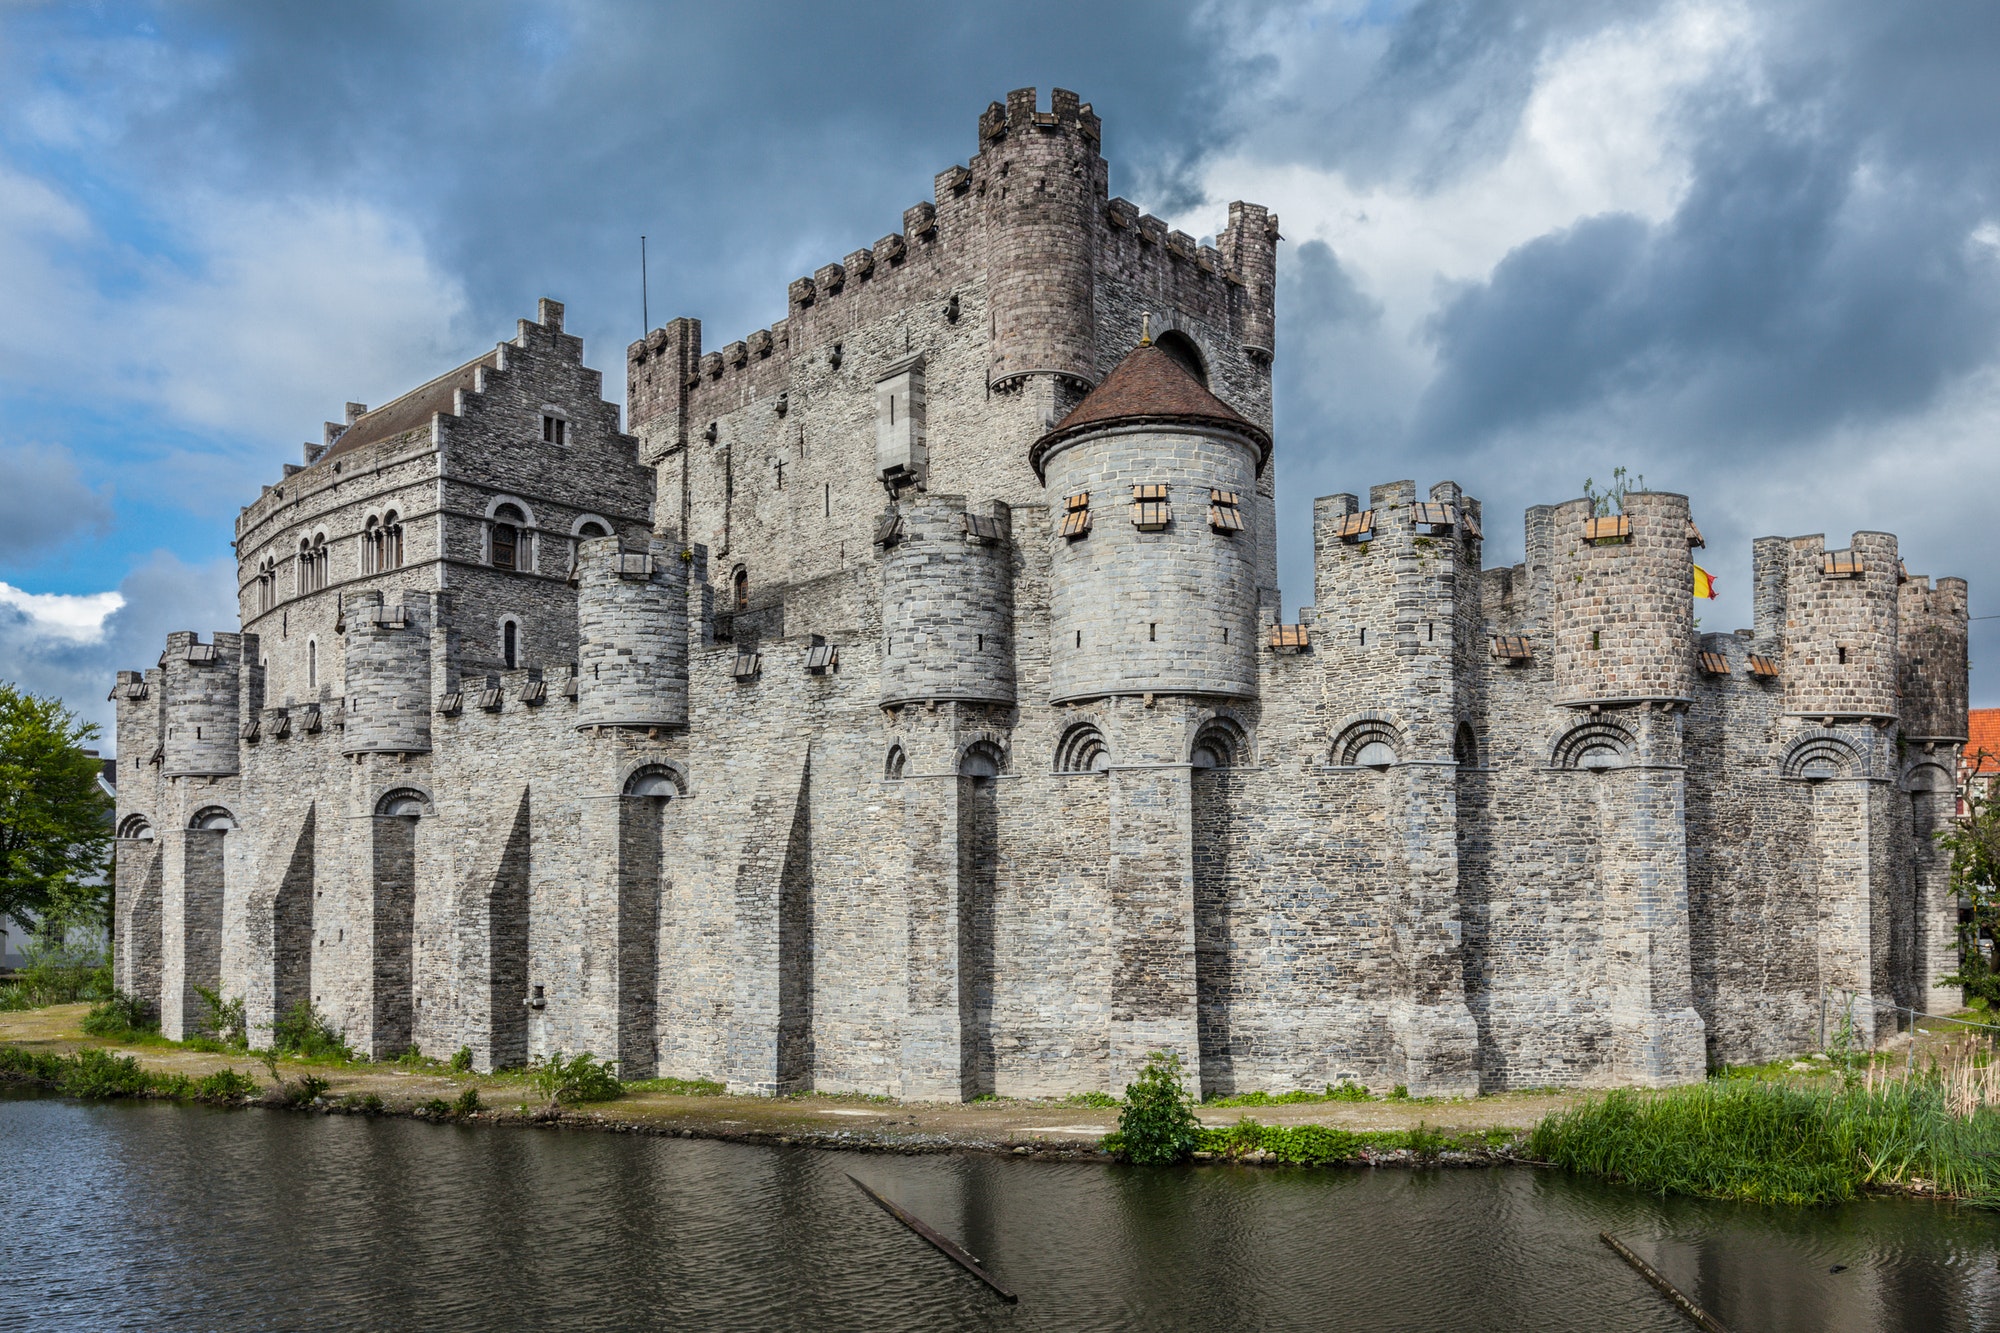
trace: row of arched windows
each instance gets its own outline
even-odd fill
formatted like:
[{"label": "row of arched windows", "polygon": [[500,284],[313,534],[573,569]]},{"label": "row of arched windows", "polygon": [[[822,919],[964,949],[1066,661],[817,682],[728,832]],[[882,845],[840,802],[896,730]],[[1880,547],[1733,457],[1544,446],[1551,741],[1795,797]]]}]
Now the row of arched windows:
[{"label": "row of arched windows", "polygon": [[404,564],[403,529],[398,513],[393,508],[380,517],[369,516],[364,528],[362,550],[363,574],[376,573],[399,568]]}]

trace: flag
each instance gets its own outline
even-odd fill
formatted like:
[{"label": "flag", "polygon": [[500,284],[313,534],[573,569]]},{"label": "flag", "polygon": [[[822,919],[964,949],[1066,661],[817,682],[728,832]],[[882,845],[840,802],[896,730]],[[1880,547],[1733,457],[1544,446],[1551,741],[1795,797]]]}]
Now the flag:
[{"label": "flag", "polygon": [[1693,596],[1697,598],[1714,599],[1716,595],[1714,576],[1698,565],[1693,567]]}]

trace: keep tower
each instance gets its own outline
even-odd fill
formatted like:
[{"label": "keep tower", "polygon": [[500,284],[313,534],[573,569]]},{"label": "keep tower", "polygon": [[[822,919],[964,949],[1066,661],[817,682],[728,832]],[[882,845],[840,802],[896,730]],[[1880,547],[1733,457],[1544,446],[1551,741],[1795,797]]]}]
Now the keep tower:
[{"label": "keep tower", "polygon": [[685,727],[688,717],[688,668],[687,565],[664,539],[655,536],[646,551],[627,551],[616,536],[581,541],[577,555],[579,639],[577,727]]},{"label": "keep tower", "polygon": [[1038,111],[1034,88],[1011,91],[1005,103],[993,102],[979,120],[980,166],[987,184],[984,199],[988,286],[992,331],[988,383],[996,389],[1014,386],[1042,374],[1084,388],[1096,383],[1094,242],[1108,193],[1107,166],[1100,153],[1101,122],[1070,90],[1053,89],[1050,111]]}]

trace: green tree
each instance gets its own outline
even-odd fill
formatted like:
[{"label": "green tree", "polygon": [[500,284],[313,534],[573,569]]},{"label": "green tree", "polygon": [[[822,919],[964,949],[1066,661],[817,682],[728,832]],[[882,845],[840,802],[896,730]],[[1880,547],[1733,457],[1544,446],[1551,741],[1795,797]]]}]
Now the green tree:
[{"label": "green tree", "polygon": [[98,736],[97,726],[79,720],[57,700],[38,697],[0,681],[0,911],[34,931],[102,921],[108,885],[98,881],[107,868],[112,837],[109,801],[97,781],[100,760],[84,753],[82,745]]},{"label": "green tree", "polygon": [[[1948,825],[1938,836],[1941,844],[1951,852],[1951,887],[1970,910],[1959,928],[1961,952],[1959,971],[1939,981],[1940,986],[1963,986],[1969,1000],[2000,1009],[2000,969],[1985,940],[1986,936],[2000,937],[2000,807],[1984,777],[1969,777],[1960,792],[1966,809],[1963,818]],[[1989,756],[1983,750],[1971,768],[1976,774]]]},{"label": "green tree", "polygon": [[1118,1130],[1125,1158],[1136,1164],[1170,1164],[1186,1160],[1200,1144],[1201,1127],[1191,1095],[1184,1082],[1181,1062],[1177,1054],[1156,1050],[1135,1081],[1127,1085]]}]

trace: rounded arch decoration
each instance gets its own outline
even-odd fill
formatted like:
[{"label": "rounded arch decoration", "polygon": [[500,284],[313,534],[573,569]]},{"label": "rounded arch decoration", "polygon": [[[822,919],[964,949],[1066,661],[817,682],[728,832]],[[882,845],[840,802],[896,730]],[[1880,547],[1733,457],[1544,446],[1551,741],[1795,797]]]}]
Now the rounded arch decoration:
[{"label": "rounded arch decoration", "polygon": [[900,743],[891,745],[885,758],[884,769],[884,778],[891,781],[900,780],[907,774],[907,753]]},{"label": "rounded arch decoration", "polygon": [[1399,763],[1402,741],[1402,732],[1393,719],[1383,714],[1370,713],[1362,715],[1345,725],[1338,734],[1332,750],[1332,761],[1336,766],[1372,768],[1380,772]]},{"label": "rounded arch decoration", "polygon": [[1091,720],[1072,723],[1063,733],[1058,743],[1055,760],[1055,771],[1062,773],[1091,773],[1108,771],[1111,759],[1109,747],[1101,728]]},{"label": "rounded arch decoration", "polygon": [[622,786],[622,794],[626,796],[671,800],[686,797],[688,788],[685,773],[676,765],[662,761],[650,761],[638,765],[627,774]]},{"label": "rounded arch decoration", "polygon": [[116,836],[121,840],[154,841],[155,833],[151,822],[145,815],[134,813],[122,820],[118,827]]},{"label": "rounded arch decoration", "polygon": [[1828,733],[1815,733],[1804,737],[1795,742],[1786,754],[1781,766],[1782,775],[1787,778],[1812,782],[1855,776],[1860,772],[1860,758],[1853,748],[1844,738]]},{"label": "rounded arch decoration", "polygon": [[1196,769],[1235,768],[1248,757],[1248,736],[1244,728],[1233,718],[1218,714],[1202,722],[1190,743],[1189,762]]},{"label": "rounded arch decoration", "polygon": [[380,817],[408,818],[413,819],[433,815],[435,811],[430,797],[419,788],[402,786],[390,790],[381,796],[376,804],[374,813]]},{"label": "rounded arch decoration", "polygon": [[995,736],[981,735],[962,746],[959,751],[956,769],[959,776],[983,780],[996,778],[1006,772],[1008,765],[1007,753],[1004,744]]},{"label": "rounded arch decoration", "polygon": [[1557,741],[1552,757],[1552,766],[1562,769],[1597,772],[1624,768],[1632,763],[1635,752],[1635,743],[1631,733],[1619,725],[1600,719],[1594,719],[1570,729]]},{"label": "rounded arch decoration", "polygon": [[1914,794],[1952,793],[1955,789],[1955,782],[1945,766],[1931,760],[1923,760],[1913,765],[1905,775],[1904,788]]},{"label": "rounded arch decoration", "polygon": [[189,830],[210,831],[233,831],[239,827],[237,820],[231,811],[221,805],[210,805],[197,810],[190,819],[188,826]]}]

